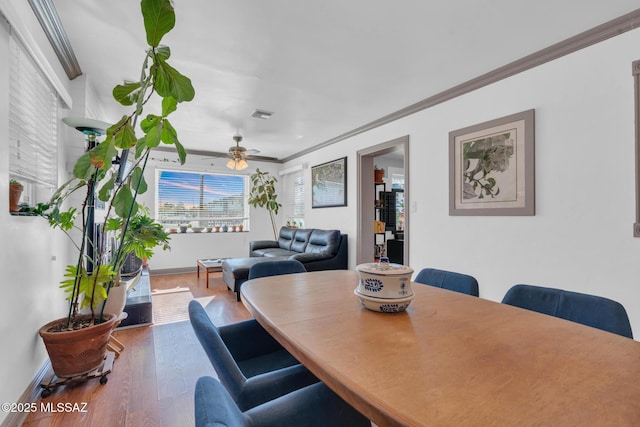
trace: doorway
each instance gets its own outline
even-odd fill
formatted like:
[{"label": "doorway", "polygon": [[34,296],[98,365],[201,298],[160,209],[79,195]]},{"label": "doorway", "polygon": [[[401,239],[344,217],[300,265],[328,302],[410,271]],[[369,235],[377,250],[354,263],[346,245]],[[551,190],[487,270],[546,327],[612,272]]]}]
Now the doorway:
[{"label": "doorway", "polygon": [[[395,253],[395,257],[402,260],[402,264],[409,265],[409,234],[410,230],[409,211],[410,201],[409,182],[409,135],[372,146],[357,152],[358,200],[357,210],[358,220],[358,235],[356,253],[356,264],[374,262],[381,249],[388,255],[390,247]],[[386,207],[380,191],[387,193],[399,193],[399,186],[400,174],[403,181],[401,198],[398,194],[392,194],[393,200],[388,199]],[[386,170],[383,181],[376,183],[376,167]],[[381,224],[385,218],[395,218],[392,224]],[[386,165],[376,164],[377,161],[388,163]],[[391,246],[387,243],[391,240],[395,240]]]}]

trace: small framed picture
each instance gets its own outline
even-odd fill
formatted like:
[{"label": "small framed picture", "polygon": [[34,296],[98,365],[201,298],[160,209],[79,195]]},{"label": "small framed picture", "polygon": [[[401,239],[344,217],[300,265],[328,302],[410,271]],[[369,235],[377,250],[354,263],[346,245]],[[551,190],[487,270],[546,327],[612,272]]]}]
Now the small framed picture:
[{"label": "small framed picture", "polygon": [[534,109],[526,111],[454,131],[449,133],[450,186],[449,215],[535,215]]}]

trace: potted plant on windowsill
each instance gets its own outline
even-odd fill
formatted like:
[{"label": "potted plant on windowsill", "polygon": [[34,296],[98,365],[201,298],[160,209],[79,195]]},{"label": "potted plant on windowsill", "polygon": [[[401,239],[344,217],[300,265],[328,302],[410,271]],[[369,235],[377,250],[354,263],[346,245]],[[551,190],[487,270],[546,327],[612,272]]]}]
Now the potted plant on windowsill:
[{"label": "potted plant on windowsill", "polygon": [[[47,206],[39,206],[40,214],[46,217],[53,228],[61,228],[67,235],[74,226],[81,230],[81,239],[76,245],[78,263],[68,266],[62,286],[70,303],[68,315],[47,324],[39,330],[45,343],[55,374],[60,377],[70,377],[91,371],[100,366],[106,353],[107,344],[116,320],[114,314],[104,312],[104,304],[111,288],[118,284],[121,262],[129,252],[148,255],[152,245],[161,244],[166,245],[168,238],[162,227],[140,213],[136,197],[147,190],[144,172],[150,152],[162,143],[175,146],[181,163],[185,162],[186,152],[178,140],[176,132],[167,117],[177,109],[178,103],[192,100],[195,94],[190,80],[168,64],[171,49],[159,43],[175,24],[175,13],[170,0],[142,0],[140,4],[148,45],[138,82],[127,82],[114,88],[113,93],[115,99],[124,106],[132,106],[134,111],[106,129],[105,141],[90,145],[87,152],[76,161],[73,170],[73,178],[58,189]],[[106,204],[106,222],[95,226],[99,232],[95,233],[92,218],[95,195]],[[108,231],[117,233],[119,245],[108,261],[106,238]],[[155,93],[161,100],[160,114],[143,114],[146,105]],[[69,196],[82,189],[87,192],[75,207]],[[99,131],[78,128],[94,140]],[[138,137],[135,130],[139,125],[143,135]],[[101,240],[94,241],[94,235],[101,236]],[[80,219],[80,225],[75,225],[75,219]],[[80,342],[73,341],[80,334]],[[130,167],[125,167],[130,156]],[[97,336],[86,336],[95,331]],[[119,167],[114,169],[112,165],[118,163]],[[88,314],[80,314],[83,308]]]},{"label": "potted plant on windowsill", "polygon": [[23,185],[18,181],[14,179],[10,179],[9,206],[9,212],[16,212],[20,210],[19,203],[23,190]]}]

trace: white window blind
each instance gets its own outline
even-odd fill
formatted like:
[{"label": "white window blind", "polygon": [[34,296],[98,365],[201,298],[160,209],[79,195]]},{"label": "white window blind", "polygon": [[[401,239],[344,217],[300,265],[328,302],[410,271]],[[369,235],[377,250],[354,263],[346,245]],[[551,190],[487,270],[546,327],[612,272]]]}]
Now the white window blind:
[{"label": "white window blind", "polygon": [[9,142],[10,148],[9,171],[10,177],[18,180],[26,186],[22,201],[32,205],[37,201],[31,199],[39,188],[47,188],[43,196],[35,196],[43,201],[50,197],[51,189],[57,186],[57,172],[58,156],[57,152],[58,110],[60,102],[56,93],[21,45],[14,37],[10,37],[10,80],[9,103]]},{"label": "white window blind", "polygon": [[248,177],[239,175],[175,171],[156,169],[156,217],[157,221],[168,226],[172,225],[189,224],[195,226],[238,225],[249,226],[248,191]]},{"label": "white window blind", "polygon": [[304,189],[304,171],[298,171],[283,176],[283,182],[284,195],[283,200],[283,211],[288,222],[293,225],[294,220],[297,226],[304,226],[304,218],[305,212],[304,207],[304,198],[305,194]]}]

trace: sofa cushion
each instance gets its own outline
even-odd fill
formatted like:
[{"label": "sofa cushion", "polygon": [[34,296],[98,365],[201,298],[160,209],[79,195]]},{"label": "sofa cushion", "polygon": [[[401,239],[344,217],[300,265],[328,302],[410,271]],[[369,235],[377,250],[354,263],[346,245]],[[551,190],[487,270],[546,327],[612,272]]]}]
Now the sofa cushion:
[{"label": "sofa cushion", "polygon": [[297,229],[295,235],[294,239],[289,250],[300,253],[305,252],[306,247],[309,241],[309,238],[313,231],[313,229]]},{"label": "sofa cushion", "polygon": [[281,249],[291,250],[291,245],[294,239],[296,233],[296,229],[285,227],[281,227],[279,234],[278,244]]},{"label": "sofa cushion", "polygon": [[251,251],[251,256],[253,257],[276,256],[284,256],[294,252],[285,249],[279,248],[262,248],[264,249],[259,249]]},{"label": "sofa cushion", "polygon": [[305,249],[305,253],[324,253],[335,254],[338,249],[340,241],[340,232],[337,230],[326,230],[314,229],[309,238],[309,241]]},{"label": "sofa cushion", "polygon": [[274,249],[276,250],[269,251],[262,255],[264,257],[289,257],[289,256],[297,254],[298,252],[282,249]]}]

